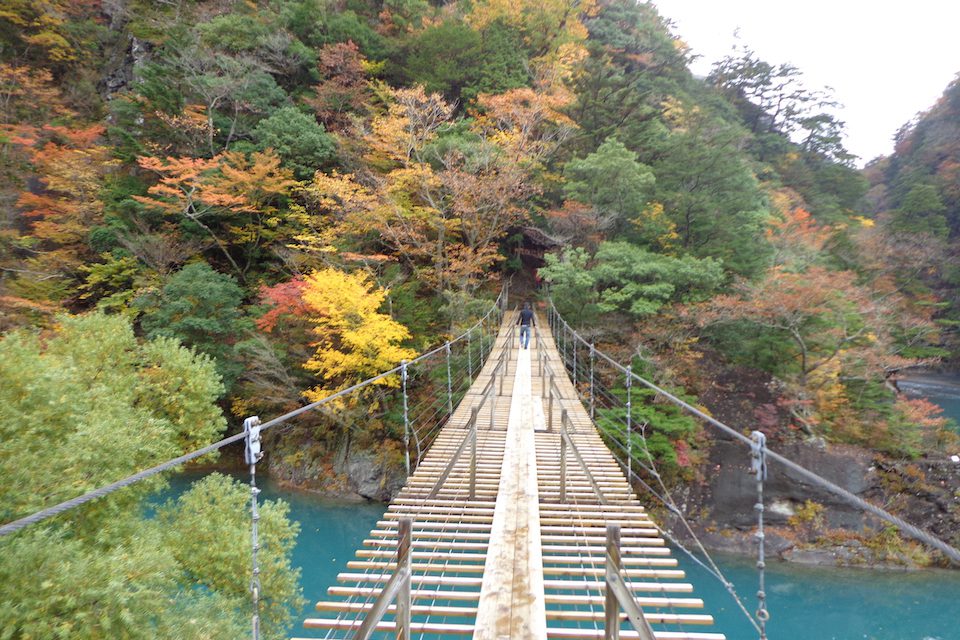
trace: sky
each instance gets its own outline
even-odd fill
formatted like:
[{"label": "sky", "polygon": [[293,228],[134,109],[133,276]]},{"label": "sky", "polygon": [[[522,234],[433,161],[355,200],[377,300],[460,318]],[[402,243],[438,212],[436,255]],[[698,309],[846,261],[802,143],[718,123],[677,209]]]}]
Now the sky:
[{"label": "sky", "polygon": [[914,0],[894,3],[890,0],[811,0],[785,2],[781,0],[652,0],[661,14],[675,23],[674,32],[701,57],[692,66],[694,74],[707,75],[713,62],[729,54],[737,41],[733,32],[738,31],[740,44],[748,46],[761,59],[773,64],[789,63],[801,69],[805,86],[810,89],[832,88],[834,98],[844,106],[836,115],[846,123],[846,149],[859,156],[858,167],[879,155],[892,153],[894,133],[918,113],[931,107],[960,69],[960,3],[953,0]]}]

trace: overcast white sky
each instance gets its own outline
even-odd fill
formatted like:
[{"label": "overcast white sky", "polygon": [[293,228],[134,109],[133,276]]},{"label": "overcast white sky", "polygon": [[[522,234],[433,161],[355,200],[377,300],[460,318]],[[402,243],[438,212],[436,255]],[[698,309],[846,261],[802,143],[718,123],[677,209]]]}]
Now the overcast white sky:
[{"label": "overcast white sky", "polygon": [[858,165],[892,151],[892,135],[918,112],[930,108],[960,69],[960,3],[955,0],[915,0],[895,3],[889,0],[810,0],[785,2],[781,0],[653,0],[661,14],[675,22],[675,32],[702,58],[693,64],[694,73],[706,75],[712,63],[728,54],[735,41],[734,31],[739,28],[740,42],[753,49],[760,58],[773,64],[788,62],[802,70],[807,88],[833,87],[835,99],[845,106],[837,115],[846,122],[847,148],[860,157]]}]

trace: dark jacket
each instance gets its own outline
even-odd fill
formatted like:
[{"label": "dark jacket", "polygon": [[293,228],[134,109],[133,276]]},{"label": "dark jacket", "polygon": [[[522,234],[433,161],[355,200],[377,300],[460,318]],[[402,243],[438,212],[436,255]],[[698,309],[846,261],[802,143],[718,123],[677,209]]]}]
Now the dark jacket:
[{"label": "dark jacket", "polygon": [[521,309],[516,325],[522,325],[535,326],[534,313],[531,309]]}]

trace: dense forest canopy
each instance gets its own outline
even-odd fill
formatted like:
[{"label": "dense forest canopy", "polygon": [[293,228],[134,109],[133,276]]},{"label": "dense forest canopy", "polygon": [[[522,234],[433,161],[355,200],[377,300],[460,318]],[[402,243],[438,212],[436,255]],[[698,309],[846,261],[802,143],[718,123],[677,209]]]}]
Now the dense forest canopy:
[{"label": "dense forest canopy", "polygon": [[[856,171],[829,93],[804,85],[802,70],[737,49],[702,80],[689,72],[690,51],[653,4],[622,0],[481,0],[437,3],[424,0],[5,0],[0,3],[0,356],[4,401],[0,403],[6,520],[108,480],[214,439],[251,412],[267,415],[300,406],[393,366],[472,322],[504,279],[548,282],[559,309],[625,362],[694,400],[718,370],[749,371],[775,391],[777,402],[743,418],[784,440],[814,438],[865,445],[891,457],[936,454],[954,437],[935,406],[897,394],[892,381],[905,369],[956,357],[960,275],[955,258],[960,234],[960,83],[954,81],[938,104],[899,131],[895,153]],[[210,570],[202,547],[164,552],[181,528],[196,526],[203,501],[239,501],[236,486],[216,478],[147,521],[127,508],[147,495],[131,493],[12,539],[0,562],[1,586],[20,595],[0,599],[0,629],[5,637],[156,637],[180,619],[193,619],[197,638],[230,637],[244,587]],[[648,399],[642,405],[658,457],[674,479],[693,477],[708,441],[695,425]],[[266,509],[264,528],[277,539],[269,624],[278,637],[298,593],[285,557],[294,530],[279,504]],[[388,383],[365,399],[374,410],[359,412],[369,446],[400,456]],[[39,579],[50,550],[70,549],[75,598],[54,604]],[[86,578],[124,571],[131,558],[157,578],[134,597]],[[346,438],[343,428],[319,415],[298,429],[329,456]],[[533,232],[555,249],[540,258],[522,250]],[[27,438],[59,448],[23,463]],[[85,447],[109,447],[111,466],[96,466]],[[207,522],[211,535],[234,535],[241,522]],[[67,628],[43,627],[54,607]],[[35,608],[29,620],[8,604],[16,600]],[[82,615],[94,599],[105,609],[100,618]],[[77,481],[36,488],[45,477]],[[93,543],[81,533],[101,530]]]}]

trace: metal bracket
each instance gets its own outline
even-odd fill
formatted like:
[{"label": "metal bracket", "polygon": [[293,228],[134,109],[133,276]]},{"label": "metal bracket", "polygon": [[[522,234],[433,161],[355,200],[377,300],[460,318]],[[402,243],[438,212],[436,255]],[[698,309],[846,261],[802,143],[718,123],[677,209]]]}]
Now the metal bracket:
[{"label": "metal bracket", "polygon": [[245,442],[245,460],[248,465],[255,465],[263,456],[261,434],[261,422],[259,416],[253,416],[245,419],[243,424],[246,435]]}]

